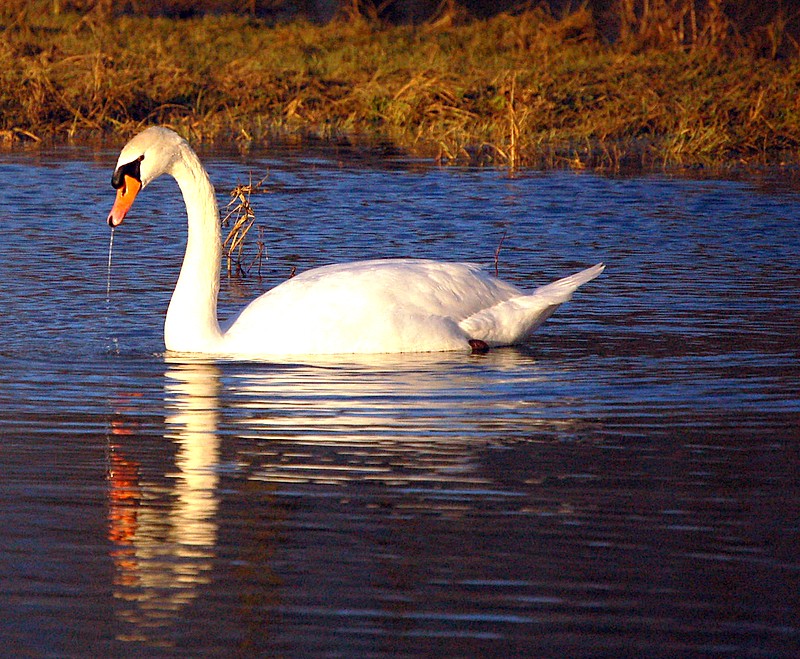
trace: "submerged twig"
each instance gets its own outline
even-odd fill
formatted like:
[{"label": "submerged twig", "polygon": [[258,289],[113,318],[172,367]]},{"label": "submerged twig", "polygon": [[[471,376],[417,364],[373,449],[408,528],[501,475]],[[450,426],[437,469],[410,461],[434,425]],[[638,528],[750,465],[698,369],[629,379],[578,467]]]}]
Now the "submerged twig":
[{"label": "submerged twig", "polygon": [[256,241],[257,252],[248,269],[248,272],[257,261],[258,265],[257,273],[260,278],[263,261],[267,256],[266,245],[264,241],[264,228],[260,226],[258,228],[258,237]]},{"label": "submerged twig", "polygon": [[499,278],[499,255],[504,241],[507,235],[507,230],[504,230],[504,232],[495,251],[494,260],[495,276]]}]

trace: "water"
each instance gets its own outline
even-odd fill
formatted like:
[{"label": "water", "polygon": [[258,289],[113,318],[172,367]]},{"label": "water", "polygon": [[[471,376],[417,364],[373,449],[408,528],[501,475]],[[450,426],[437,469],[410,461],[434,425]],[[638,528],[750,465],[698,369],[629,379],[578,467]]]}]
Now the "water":
[{"label": "water", "polygon": [[182,206],[173,181],[160,181],[144,192],[115,238],[111,282],[107,293],[109,180],[117,153],[66,149],[0,154],[0,309],[0,466],[0,634],[4,646],[23,656],[678,656],[796,656],[800,649],[800,508],[799,453],[800,195],[791,171],[727,180],[690,180],[665,176],[603,177],[587,173],[520,173],[432,168],[408,161],[358,161],[343,153],[204,154],[224,204],[225,190],[269,171],[267,193],[253,196],[269,255],[260,278],[222,281],[223,316],[292,272],[328,262],[385,256],[415,256],[480,262],[492,269],[498,243],[500,276],[519,283],[542,283],[602,260],[609,266],[604,276],[586,286],[524,347],[492,351],[487,356],[416,355],[270,364],[176,360],[162,353],[162,322],[183,250]]}]

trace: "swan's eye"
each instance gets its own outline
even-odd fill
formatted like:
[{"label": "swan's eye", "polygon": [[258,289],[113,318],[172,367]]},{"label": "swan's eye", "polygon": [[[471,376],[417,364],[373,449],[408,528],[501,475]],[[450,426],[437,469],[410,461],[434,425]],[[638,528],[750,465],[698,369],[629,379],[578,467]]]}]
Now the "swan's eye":
[{"label": "swan's eye", "polygon": [[112,177],[111,183],[114,189],[118,189],[123,188],[125,176],[129,176],[140,182],[141,182],[140,168],[140,162],[144,159],[144,155],[141,155],[135,160],[117,168]]}]

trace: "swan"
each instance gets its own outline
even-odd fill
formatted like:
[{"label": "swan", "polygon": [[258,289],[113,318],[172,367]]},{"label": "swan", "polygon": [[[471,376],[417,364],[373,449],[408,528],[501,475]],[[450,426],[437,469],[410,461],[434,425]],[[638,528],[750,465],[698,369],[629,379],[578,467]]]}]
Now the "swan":
[{"label": "swan", "polygon": [[167,311],[164,327],[164,342],[168,351],[248,358],[294,355],[455,351],[477,352],[522,342],[583,284],[597,277],[605,269],[602,263],[528,292],[482,272],[477,265],[418,259],[373,260],[329,265],[306,271],[265,292],[228,321],[220,325],[217,315],[221,254],[221,229],[214,188],[198,156],[181,136],[166,127],[150,127],[133,137],[122,150],[111,180],[117,195],[107,220],[112,229],[121,225],[140,190],[164,173],[176,179],[185,203],[188,219],[188,235],[183,263]]}]

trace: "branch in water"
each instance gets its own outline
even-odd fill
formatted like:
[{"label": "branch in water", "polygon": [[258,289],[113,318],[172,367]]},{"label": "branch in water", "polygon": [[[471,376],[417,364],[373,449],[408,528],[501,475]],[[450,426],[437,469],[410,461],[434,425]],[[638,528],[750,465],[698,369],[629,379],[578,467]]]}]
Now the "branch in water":
[{"label": "branch in water", "polygon": [[507,235],[507,230],[505,230],[495,251],[494,258],[495,276],[499,278],[499,255],[504,241]]}]

